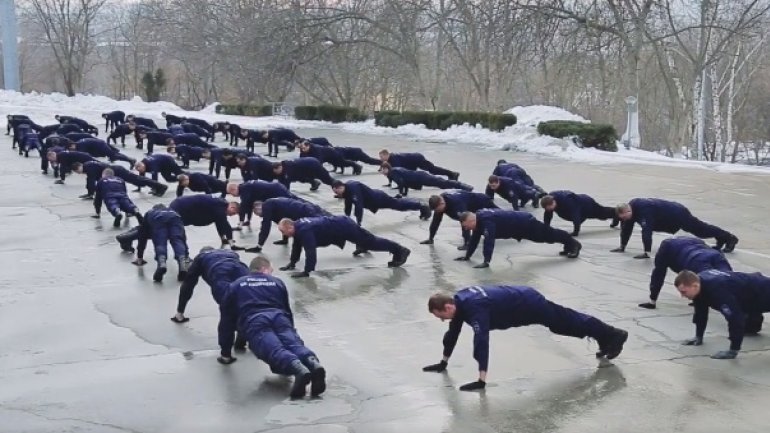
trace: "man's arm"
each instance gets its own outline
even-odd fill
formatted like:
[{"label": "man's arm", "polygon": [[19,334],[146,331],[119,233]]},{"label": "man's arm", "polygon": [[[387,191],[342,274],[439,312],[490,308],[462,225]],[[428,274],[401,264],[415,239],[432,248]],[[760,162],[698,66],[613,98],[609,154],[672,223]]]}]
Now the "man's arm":
[{"label": "man's arm", "polygon": [[237,308],[234,301],[228,296],[220,307],[220,320],[218,326],[218,340],[220,347],[220,356],[228,359],[232,358],[232,349],[235,338],[235,333],[237,325]]},{"label": "man's arm", "polygon": [[484,263],[490,263],[494,249],[495,244],[495,240],[496,228],[494,223],[491,223],[484,226],[484,238],[483,255]]},{"label": "man's arm", "polygon": [[635,222],[634,220],[630,219],[631,220],[621,221],[620,244],[620,248],[625,249],[629,241],[632,234]]},{"label": "man's arm", "polygon": [[186,277],[180,287],[177,310],[178,313],[184,313],[186,306],[193,295],[194,289],[201,275],[202,270],[201,259],[197,256],[192,262],[188,270]]},{"label": "man's arm", "polygon": [[644,252],[647,253],[651,252],[652,242],[652,238],[654,223],[653,219],[648,218],[640,220],[640,224],[642,232],[642,240],[643,244]]},{"label": "man's arm", "polygon": [[462,329],[463,321],[458,317],[451,319],[449,324],[449,328],[444,335],[443,340],[443,360],[448,361],[452,354]]},{"label": "man's arm", "polygon": [[215,224],[218,234],[223,241],[228,241],[228,242],[232,240],[232,228],[227,218],[227,214],[223,211],[218,213],[215,222]]},{"label": "man's arm", "polygon": [[434,210],[431,223],[429,227],[429,240],[431,241],[433,240],[442,221],[445,212],[435,212]]},{"label": "man's arm", "polygon": [[[359,191],[355,191],[352,195],[352,204],[355,209],[355,217],[358,224],[360,226],[362,222],[363,218],[364,209],[363,204],[363,199]],[[346,215],[350,215],[348,200],[346,200]]]},{"label": "man's arm", "polygon": [[317,245],[315,237],[313,233],[307,233],[302,240],[302,245],[306,255],[305,262],[305,266],[304,271],[307,273],[314,272],[317,261]]},{"label": "man's arm", "polygon": [[96,215],[99,215],[101,210],[103,200],[102,193],[102,185],[103,185],[101,181],[99,181],[96,185],[93,203]]},{"label": "man's arm", "polygon": [[482,231],[478,226],[473,232],[466,251],[465,258],[467,260],[471,258],[475,251],[481,238]]},{"label": "man's arm", "polygon": [[260,247],[264,245],[271,230],[272,222],[272,213],[271,206],[267,206],[263,205],[262,210],[262,217],[259,234],[258,235],[258,244]]},{"label": "man's arm", "polygon": [[553,218],[553,213],[555,212],[546,210],[544,212],[543,218],[543,222],[546,226],[550,226]]},{"label": "man's arm", "polygon": [[655,256],[654,264],[654,268],[651,274],[649,289],[650,291],[650,298],[652,301],[656,301],[662,288],[667,272],[667,268],[664,257],[664,252],[661,248]]}]

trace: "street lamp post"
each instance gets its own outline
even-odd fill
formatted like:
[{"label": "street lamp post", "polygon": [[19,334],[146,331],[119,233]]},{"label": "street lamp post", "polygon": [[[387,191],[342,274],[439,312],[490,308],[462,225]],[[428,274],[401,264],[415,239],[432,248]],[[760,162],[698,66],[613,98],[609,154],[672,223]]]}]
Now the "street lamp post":
[{"label": "street lamp post", "polygon": [[625,148],[629,150],[636,139],[637,141],[639,137],[638,128],[638,104],[637,106],[638,99],[633,96],[628,96],[625,100],[627,107],[627,128],[622,140]]},{"label": "street lamp post", "polygon": [[0,0],[0,30],[2,33],[2,46],[4,71],[4,89],[20,91],[18,53],[18,43],[17,39],[18,35],[14,0]]}]

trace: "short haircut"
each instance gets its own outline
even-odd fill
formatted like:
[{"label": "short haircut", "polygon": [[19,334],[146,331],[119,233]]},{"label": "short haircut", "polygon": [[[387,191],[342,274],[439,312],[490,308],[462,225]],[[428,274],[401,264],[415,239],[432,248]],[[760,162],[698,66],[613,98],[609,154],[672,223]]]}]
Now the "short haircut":
[{"label": "short haircut", "polygon": [[384,155],[389,155],[389,151],[387,149],[383,149],[379,151],[379,154]]},{"label": "short haircut", "polygon": [[166,138],[165,142],[168,146],[169,145],[174,142],[174,139],[172,137],[167,137],[169,138]]},{"label": "short haircut", "polygon": [[428,303],[428,312],[439,311],[443,311],[446,305],[450,304],[454,305],[454,300],[453,296],[441,293],[436,293],[429,298]]},{"label": "short haircut", "polygon": [[391,164],[387,163],[389,162],[384,162],[381,164],[381,168],[384,169],[386,169],[390,171],[392,168]]},{"label": "short haircut", "polygon": [[247,160],[247,156],[243,154],[238,154],[237,156],[236,154],[236,159],[239,160]]},{"label": "short haircut", "polygon": [[497,161],[497,165],[506,164],[507,164],[507,161],[505,159],[501,159]]},{"label": "short haircut", "polygon": [[270,267],[271,265],[270,261],[266,257],[259,255],[253,259],[250,263],[249,267],[250,271],[254,272],[258,272]]},{"label": "short haircut", "polygon": [[555,203],[555,200],[553,196],[549,195],[545,195],[540,199],[540,203],[542,207],[550,206],[551,205]]},{"label": "short haircut", "polygon": [[273,162],[272,165],[272,169],[274,170],[282,167],[282,163],[280,162]]},{"label": "short haircut", "polygon": [[346,183],[340,180],[334,180],[332,184],[332,188],[344,187]]},{"label": "short haircut", "polygon": [[682,270],[676,277],[674,281],[675,287],[679,287],[683,285],[688,286],[700,282],[699,276],[695,273],[689,270]]},{"label": "short haircut", "polygon": [[180,181],[184,180],[189,178],[187,174],[181,174],[177,176],[177,180]]},{"label": "short haircut", "polygon": [[499,176],[495,175],[490,175],[488,178],[488,183],[499,183],[500,181],[500,180]]},{"label": "short haircut", "polygon": [[114,170],[110,168],[105,168],[102,173],[102,176],[114,176]]},{"label": "short haircut", "polygon": [[616,214],[619,214],[624,213],[632,209],[628,203],[621,203],[616,206],[615,209]]},{"label": "short haircut", "polygon": [[443,198],[439,195],[434,195],[429,198],[428,203],[430,210],[434,210],[440,205],[443,200]]},{"label": "short haircut", "polygon": [[473,212],[469,212],[468,211],[461,213],[459,216],[459,220],[461,223],[466,221],[472,217],[476,216],[475,215]]},{"label": "short haircut", "polygon": [[215,248],[211,246],[205,246],[200,249],[199,253],[203,253],[209,251],[215,250]]},{"label": "short haircut", "polygon": [[237,208],[239,209],[240,207],[240,203],[235,201],[230,201],[229,200],[228,205],[233,205]]},{"label": "short haircut", "polygon": [[286,226],[293,227],[294,225],[294,221],[289,218],[284,218],[280,220],[278,224],[280,226]]}]

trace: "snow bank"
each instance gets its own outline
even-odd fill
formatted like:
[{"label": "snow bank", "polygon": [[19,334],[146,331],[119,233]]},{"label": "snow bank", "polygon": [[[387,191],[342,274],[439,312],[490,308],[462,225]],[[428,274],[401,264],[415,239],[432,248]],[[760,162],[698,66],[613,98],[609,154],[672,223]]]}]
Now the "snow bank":
[{"label": "snow bank", "polygon": [[621,163],[648,164],[677,167],[694,167],[725,172],[738,172],[770,174],[770,168],[734,164],[714,163],[671,158],[655,153],[635,149],[627,150],[619,146],[619,152],[605,152],[594,149],[581,149],[570,140],[538,135],[536,125],[543,120],[568,120],[590,122],[580,116],[560,108],[549,106],[516,106],[505,112],[517,115],[518,123],[499,132],[494,132],[472,125],[465,124],[451,127],[445,131],[427,129],[422,125],[406,125],[396,128],[377,127],[372,119],[366,122],[333,124],[329,122],[304,121],[283,117],[253,117],[221,115],[215,113],[217,103],[211,104],[200,111],[186,111],[169,102],[147,103],[137,96],[130,100],[118,101],[104,96],[92,95],[77,95],[71,98],[59,93],[47,94],[31,93],[23,94],[12,91],[0,90],[0,115],[13,114],[28,114],[37,122],[43,124],[53,123],[54,114],[63,113],[79,116],[97,125],[101,123],[101,112],[119,110],[159,120],[163,111],[178,115],[205,119],[211,122],[228,120],[247,128],[267,128],[284,127],[296,129],[303,128],[336,129],[351,133],[398,136],[407,139],[433,142],[470,144],[489,149],[518,151],[592,164],[612,164]]}]

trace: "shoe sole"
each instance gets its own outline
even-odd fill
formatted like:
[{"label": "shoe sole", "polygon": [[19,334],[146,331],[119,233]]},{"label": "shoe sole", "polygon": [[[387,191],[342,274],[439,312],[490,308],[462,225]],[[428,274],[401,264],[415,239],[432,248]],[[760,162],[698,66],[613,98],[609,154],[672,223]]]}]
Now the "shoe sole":
[{"label": "shoe sole", "polygon": [[153,276],[153,280],[156,282],[162,282],[162,280],[167,270],[165,269],[167,268],[161,268],[161,269],[155,272]]},{"label": "shoe sole", "polygon": [[326,373],[324,367],[320,367],[311,372],[311,396],[316,397],[325,392],[326,388],[326,381],[325,383]]},{"label": "shoe sole", "polygon": [[307,385],[311,383],[311,374],[307,373],[295,379],[295,382],[290,393],[290,397],[294,399],[303,398],[306,394],[306,389]]}]

